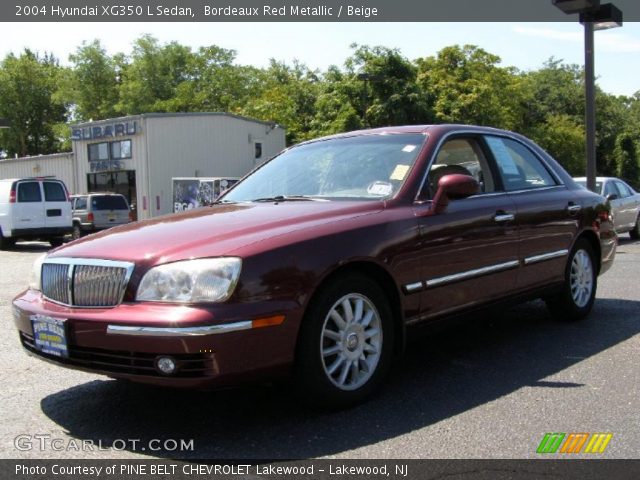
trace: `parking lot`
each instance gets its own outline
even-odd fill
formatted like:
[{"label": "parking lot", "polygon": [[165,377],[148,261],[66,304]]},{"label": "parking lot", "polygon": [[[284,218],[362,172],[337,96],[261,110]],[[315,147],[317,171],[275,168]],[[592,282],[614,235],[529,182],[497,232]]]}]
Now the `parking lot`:
[{"label": "parking lot", "polygon": [[[3,418],[0,427],[0,456],[4,458],[201,458],[264,459],[329,457],[339,458],[535,458],[538,445],[546,432],[613,432],[613,437],[602,458],[638,458],[640,449],[640,368],[640,244],[623,236],[613,268],[599,279],[598,298],[591,316],[581,323],[563,324],[552,321],[540,300],[506,310],[479,315],[465,323],[411,343],[403,360],[397,364],[381,393],[369,402],[351,410],[334,413],[320,413],[301,408],[285,386],[263,386],[218,392],[175,391],[131,385],[99,376],[56,367],[27,356],[21,349],[11,315],[11,299],[26,286],[32,261],[48,248],[48,244],[23,243],[8,251],[0,251],[0,314],[5,326],[0,341],[0,408]],[[193,448],[173,450],[173,441],[191,443]],[[81,441],[90,441],[99,448],[74,449]],[[38,441],[15,444],[18,436]]]}]

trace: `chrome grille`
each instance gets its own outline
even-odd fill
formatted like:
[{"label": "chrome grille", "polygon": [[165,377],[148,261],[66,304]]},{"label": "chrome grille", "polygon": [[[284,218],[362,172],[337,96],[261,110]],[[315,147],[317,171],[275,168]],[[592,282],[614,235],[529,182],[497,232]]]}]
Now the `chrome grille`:
[{"label": "chrome grille", "polygon": [[69,282],[69,265],[59,264],[51,264],[45,263],[42,267],[42,291],[45,296],[57,302],[65,304],[71,304]]},{"label": "chrome grille", "polygon": [[118,305],[122,300],[134,266],[132,263],[93,259],[59,258],[46,259],[42,269],[42,291],[45,297],[56,302],[71,306],[92,308],[111,307]]}]

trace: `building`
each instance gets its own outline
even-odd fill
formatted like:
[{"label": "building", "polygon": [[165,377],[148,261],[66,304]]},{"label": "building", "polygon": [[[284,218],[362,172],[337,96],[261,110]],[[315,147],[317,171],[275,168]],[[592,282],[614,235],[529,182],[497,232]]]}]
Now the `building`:
[{"label": "building", "polygon": [[122,193],[136,209],[138,220],[172,212],[172,177],[241,177],[285,148],[285,131],[281,126],[226,113],[153,113],[72,125],[73,153],[50,155],[0,161],[0,178],[55,175],[66,183],[72,193],[85,193],[97,191],[108,191]]}]

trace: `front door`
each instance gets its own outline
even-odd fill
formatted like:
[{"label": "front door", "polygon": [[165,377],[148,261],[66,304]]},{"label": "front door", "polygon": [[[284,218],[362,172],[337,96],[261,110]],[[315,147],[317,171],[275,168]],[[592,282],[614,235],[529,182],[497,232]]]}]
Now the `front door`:
[{"label": "front door", "polygon": [[518,270],[518,236],[515,221],[515,204],[495,180],[495,170],[482,144],[476,136],[451,138],[443,144],[432,165],[424,188],[429,190],[432,199],[439,179],[448,174],[463,174],[472,176],[480,183],[481,191],[476,195],[464,199],[452,200],[444,213],[425,217],[420,207],[416,207],[420,225],[423,286],[421,308],[423,319],[439,314],[443,314],[501,297],[515,284]]}]

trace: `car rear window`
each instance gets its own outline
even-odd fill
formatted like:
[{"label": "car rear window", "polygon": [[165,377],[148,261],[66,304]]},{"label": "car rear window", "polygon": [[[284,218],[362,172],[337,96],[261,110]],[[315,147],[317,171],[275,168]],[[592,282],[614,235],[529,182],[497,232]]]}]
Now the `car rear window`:
[{"label": "car rear window", "polygon": [[55,182],[43,182],[45,197],[45,201],[58,202],[63,202],[67,201],[66,193],[64,188],[61,183]]},{"label": "car rear window", "polygon": [[92,197],[92,210],[128,210],[128,206],[124,197],[115,195],[109,195],[107,196],[100,196]]}]

